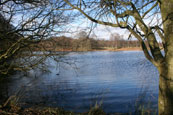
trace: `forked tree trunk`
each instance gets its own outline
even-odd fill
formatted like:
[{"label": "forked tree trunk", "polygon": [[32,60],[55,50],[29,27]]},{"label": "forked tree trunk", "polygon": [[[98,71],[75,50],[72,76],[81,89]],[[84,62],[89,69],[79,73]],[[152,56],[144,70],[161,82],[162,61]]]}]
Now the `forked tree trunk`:
[{"label": "forked tree trunk", "polygon": [[159,115],[173,115],[173,0],[161,0],[161,12],[163,23],[163,27],[165,39],[165,58],[163,64],[159,67],[158,68],[160,74],[159,85],[159,104],[158,102],[159,108]]}]

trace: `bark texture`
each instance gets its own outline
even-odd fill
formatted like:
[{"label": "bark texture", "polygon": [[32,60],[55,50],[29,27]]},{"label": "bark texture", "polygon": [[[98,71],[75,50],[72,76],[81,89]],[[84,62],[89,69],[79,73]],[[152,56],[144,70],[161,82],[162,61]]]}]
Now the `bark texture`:
[{"label": "bark texture", "polygon": [[173,8],[173,0],[162,0],[161,3],[161,11],[163,23],[163,26],[165,38],[165,57],[164,61],[158,68],[160,74],[159,87],[159,104],[158,102],[159,108],[159,115],[172,115],[173,113]]},{"label": "bark texture", "polygon": [[173,80],[170,78],[168,78],[173,76],[173,74],[170,73],[166,70],[170,67],[166,65],[168,64],[165,65],[162,65],[159,69],[160,76],[159,83],[159,101],[158,99],[159,103],[158,102],[159,110],[159,115],[172,115],[173,113]]}]

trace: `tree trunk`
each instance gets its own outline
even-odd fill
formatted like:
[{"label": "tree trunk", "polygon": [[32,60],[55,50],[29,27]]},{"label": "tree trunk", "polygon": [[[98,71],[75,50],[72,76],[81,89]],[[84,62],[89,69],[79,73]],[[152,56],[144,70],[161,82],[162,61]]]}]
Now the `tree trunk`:
[{"label": "tree trunk", "polygon": [[[172,115],[173,113],[173,80],[170,78],[173,78],[173,72],[168,72],[167,70],[171,69],[173,66],[171,68],[171,66],[167,66],[167,64],[162,66],[159,69],[160,76],[159,83],[159,98],[158,102],[159,110],[159,115]],[[171,64],[172,65],[173,65],[173,63]]]},{"label": "tree trunk", "polygon": [[158,68],[160,74],[159,85],[159,104],[158,102],[159,110],[159,115],[173,115],[173,9],[172,11],[173,5],[173,0],[161,0],[161,6],[160,4],[161,9],[161,13],[163,22],[163,26],[165,41],[165,58],[163,63]]}]

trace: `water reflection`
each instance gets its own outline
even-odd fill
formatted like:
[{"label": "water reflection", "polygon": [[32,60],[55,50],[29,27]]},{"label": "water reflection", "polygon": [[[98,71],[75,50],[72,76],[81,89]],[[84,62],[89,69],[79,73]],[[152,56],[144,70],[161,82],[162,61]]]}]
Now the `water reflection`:
[{"label": "water reflection", "polygon": [[[79,112],[83,112],[88,111],[88,109],[95,105],[95,103],[101,105],[105,112],[110,113],[115,112],[119,112],[126,113],[130,111],[135,112],[136,107],[141,103],[147,107],[149,101],[150,103],[150,108],[157,109],[158,87],[158,74],[155,67],[150,63],[146,60],[142,52],[138,51],[134,51],[132,52],[128,51],[122,52],[110,52],[105,51],[101,52],[94,52],[76,53],[72,53],[68,54],[63,62],[56,63],[52,58],[48,58],[45,62],[49,65],[49,69],[51,72],[42,73],[38,71],[34,71],[30,73],[30,77],[26,77],[22,75],[18,74],[13,77],[10,82],[6,83],[0,86],[6,86],[8,89],[8,95],[15,93],[17,88],[22,93],[22,97],[20,101],[24,107],[34,106],[43,106],[62,107],[68,110]],[[1,88],[1,93],[7,90]]]}]

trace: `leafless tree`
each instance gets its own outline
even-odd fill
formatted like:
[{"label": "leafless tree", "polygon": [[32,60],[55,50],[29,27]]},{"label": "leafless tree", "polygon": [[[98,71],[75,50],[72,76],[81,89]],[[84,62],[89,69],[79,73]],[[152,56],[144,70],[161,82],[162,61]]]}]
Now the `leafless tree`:
[{"label": "leafless tree", "polygon": [[121,36],[117,33],[113,33],[115,34],[111,34],[110,39],[111,42],[112,40],[112,47],[116,48],[115,49],[123,47],[122,46],[121,40],[122,41],[123,40]]},{"label": "leafless tree", "polygon": [[[146,58],[157,67],[160,75],[159,86],[159,99],[158,103],[159,107],[159,115],[169,115],[173,113],[173,56],[173,9],[172,11],[173,5],[173,0],[74,0],[76,1],[68,0],[63,0],[69,4],[69,8],[77,10],[87,18],[93,22],[109,26],[115,27],[119,27],[123,29],[127,29],[131,34],[129,35],[137,38],[141,45]],[[162,50],[159,46],[158,39],[162,40],[164,54],[160,51]],[[149,49],[146,48],[147,44],[149,45]]]},{"label": "leafless tree", "polygon": [[83,31],[79,31],[79,34],[78,32],[76,36],[78,37],[76,38],[83,39],[88,38],[88,36],[87,32]]},{"label": "leafless tree", "polygon": [[[33,46],[36,47],[39,42],[48,38],[52,35],[55,34],[59,33],[63,31],[63,27],[67,24],[68,20],[70,20],[69,16],[70,14],[65,13],[65,11],[59,9],[63,9],[66,5],[66,3],[62,0],[55,1],[53,0],[1,0],[0,3],[0,75],[6,75],[10,73],[10,71],[18,70],[22,71],[31,69],[33,68],[44,60],[49,55],[48,52],[45,52],[45,55],[35,58],[31,57],[34,55],[33,49],[34,50]],[[56,27],[56,32],[55,30]]]}]

